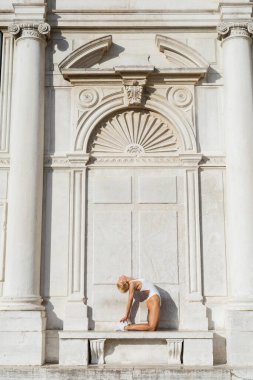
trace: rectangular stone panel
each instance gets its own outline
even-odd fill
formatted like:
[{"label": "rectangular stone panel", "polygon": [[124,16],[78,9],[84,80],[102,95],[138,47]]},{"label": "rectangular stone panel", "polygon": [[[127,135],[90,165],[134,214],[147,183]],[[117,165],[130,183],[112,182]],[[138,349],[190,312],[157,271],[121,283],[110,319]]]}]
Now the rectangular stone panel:
[{"label": "rectangular stone panel", "polygon": [[0,199],[6,199],[7,197],[8,179],[8,171],[6,170],[0,170]]},{"label": "rectangular stone panel", "polygon": [[[114,282],[110,284],[106,284],[96,285],[93,288],[93,296],[92,294],[93,301],[92,303],[93,307],[92,318],[106,329],[112,329],[112,326],[118,324],[120,320],[124,315],[128,298],[128,293],[122,293],[117,289],[116,284],[117,277]],[[97,325],[95,329],[100,329]],[[106,327],[106,321],[109,324]],[[104,325],[100,323],[105,322]],[[91,302],[91,300],[88,301]],[[110,326],[110,328],[107,327]]]},{"label": "rectangular stone panel", "polygon": [[225,143],[224,130],[221,123],[220,119],[221,109],[221,102],[220,87],[196,87],[197,95],[197,105],[196,109],[197,123],[197,127],[199,139],[200,148],[203,153],[208,153],[223,154],[225,151]]},{"label": "rectangular stone panel", "polygon": [[7,215],[7,203],[5,202],[1,202],[0,200],[0,282],[4,280],[4,271],[5,255],[6,235],[6,227],[7,219],[6,221]]},{"label": "rectangular stone panel", "polygon": [[203,252],[204,296],[227,296],[227,272],[226,263],[225,240],[225,228],[224,205],[224,193],[223,172],[220,170],[206,170],[201,172],[201,209]]},{"label": "rectangular stone panel", "polygon": [[169,177],[143,176],[138,177],[138,203],[177,203],[177,194],[176,177]]},{"label": "rectangular stone panel", "polygon": [[170,210],[167,211],[141,211],[139,217],[139,249],[140,271],[141,275],[151,280],[156,283],[163,283],[178,284],[178,255],[177,232],[177,212]]},{"label": "rectangular stone panel", "polygon": [[54,173],[50,172],[46,174],[46,196],[44,220],[44,236],[43,240],[44,244],[43,250],[44,254],[43,266],[44,286],[43,296],[66,296],[68,287],[68,268],[69,222],[70,215],[69,214],[69,174],[61,171],[55,171]]},{"label": "rectangular stone panel", "polygon": [[111,211],[95,212],[93,219],[93,264],[94,262],[93,271],[94,271],[93,276],[95,283],[115,283],[119,275],[124,274],[131,274],[131,250],[132,220],[131,211],[118,211]]},{"label": "rectangular stone panel", "polygon": [[[137,340],[128,339],[124,341],[118,340],[106,340],[105,345],[105,364],[124,365],[148,365],[152,364],[161,365],[167,365],[169,356],[166,341],[165,339],[155,340],[149,339]],[[157,378],[155,374],[149,375],[142,377],[148,379]],[[131,375],[129,379],[133,378]]]},{"label": "rectangular stone panel", "polygon": [[93,203],[110,203],[112,204],[117,203],[131,203],[132,199],[131,180],[131,176],[120,177],[116,175],[114,176],[105,176],[101,175],[94,177],[93,188]]},{"label": "rectangular stone panel", "polygon": [[57,88],[53,89],[48,89],[46,98],[45,96],[46,119],[45,126],[45,151],[48,153],[61,152],[65,152],[70,150],[71,135],[71,114],[70,110],[71,98],[71,93],[70,89],[66,88]]}]

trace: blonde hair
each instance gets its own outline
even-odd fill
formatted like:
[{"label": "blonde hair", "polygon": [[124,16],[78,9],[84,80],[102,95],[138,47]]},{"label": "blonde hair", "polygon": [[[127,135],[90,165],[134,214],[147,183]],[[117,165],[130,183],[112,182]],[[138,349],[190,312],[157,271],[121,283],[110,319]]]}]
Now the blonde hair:
[{"label": "blonde hair", "polygon": [[123,293],[126,293],[129,289],[129,282],[125,281],[123,282],[118,282],[117,285],[119,291]]}]

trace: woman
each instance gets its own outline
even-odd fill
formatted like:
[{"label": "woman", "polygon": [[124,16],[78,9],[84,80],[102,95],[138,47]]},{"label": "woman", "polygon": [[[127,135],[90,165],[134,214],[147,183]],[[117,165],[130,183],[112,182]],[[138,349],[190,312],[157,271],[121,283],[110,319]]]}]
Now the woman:
[{"label": "woman", "polygon": [[[129,294],[125,316],[119,321],[125,323],[124,330],[131,331],[155,331],[158,326],[160,314],[161,298],[159,293],[157,289],[153,284],[153,283],[143,278],[139,279],[136,279],[123,275],[119,277],[117,284],[118,289],[125,294],[129,290]],[[134,297],[136,294],[136,292],[144,292],[147,297],[146,301],[148,309],[148,324],[127,324],[130,315]]]}]

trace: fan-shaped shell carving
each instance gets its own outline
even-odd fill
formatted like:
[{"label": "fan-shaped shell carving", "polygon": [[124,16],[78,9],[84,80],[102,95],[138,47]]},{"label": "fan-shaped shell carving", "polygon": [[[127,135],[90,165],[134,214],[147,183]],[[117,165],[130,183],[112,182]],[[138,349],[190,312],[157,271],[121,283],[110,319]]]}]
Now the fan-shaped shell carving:
[{"label": "fan-shaped shell carving", "polygon": [[88,150],[93,154],[124,154],[133,155],[156,154],[163,154],[177,151],[179,147],[178,137],[174,130],[168,122],[164,120],[157,114],[147,111],[128,110],[123,112],[115,114],[97,127],[91,136]]}]

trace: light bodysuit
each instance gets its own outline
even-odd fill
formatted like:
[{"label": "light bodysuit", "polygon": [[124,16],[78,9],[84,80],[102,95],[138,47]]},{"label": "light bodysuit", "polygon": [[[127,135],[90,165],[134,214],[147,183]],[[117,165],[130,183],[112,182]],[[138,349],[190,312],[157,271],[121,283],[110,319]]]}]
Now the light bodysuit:
[{"label": "light bodysuit", "polygon": [[149,291],[149,294],[146,300],[150,299],[155,294],[159,296],[160,300],[160,306],[161,304],[161,297],[159,292],[155,285],[150,281],[143,278],[137,280],[140,281],[142,285],[140,292],[145,291]]}]

